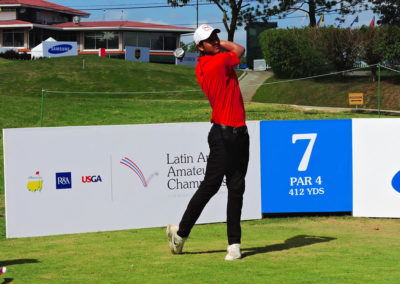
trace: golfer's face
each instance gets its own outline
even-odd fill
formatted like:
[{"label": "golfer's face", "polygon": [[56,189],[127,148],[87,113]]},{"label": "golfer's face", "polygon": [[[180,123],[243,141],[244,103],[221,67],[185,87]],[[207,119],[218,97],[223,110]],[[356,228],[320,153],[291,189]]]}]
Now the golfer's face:
[{"label": "golfer's face", "polygon": [[210,37],[202,42],[203,43],[202,46],[204,50],[205,53],[210,55],[214,55],[220,52],[220,40],[217,34],[216,33],[212,33]]}]

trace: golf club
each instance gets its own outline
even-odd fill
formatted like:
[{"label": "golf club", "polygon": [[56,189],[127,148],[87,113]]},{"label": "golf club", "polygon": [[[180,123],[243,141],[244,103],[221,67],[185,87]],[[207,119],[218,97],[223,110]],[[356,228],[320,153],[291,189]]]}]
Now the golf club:
[{"label": "golf club", "polygon": [[183,59],[183,58],[185,55],[185,50],[183,48],[193,43],[195,41],[192,41],[188,43],[181,47],[179,47],[176,49],[175,49],[173,53],[175,57],[179,59]]}]

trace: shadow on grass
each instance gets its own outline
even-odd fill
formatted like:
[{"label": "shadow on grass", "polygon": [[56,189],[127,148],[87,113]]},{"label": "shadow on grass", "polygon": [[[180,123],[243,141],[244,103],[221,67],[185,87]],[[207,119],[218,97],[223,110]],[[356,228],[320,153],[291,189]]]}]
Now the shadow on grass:
[{"label": "shadow on grass", "polygon": [[319,236],[300,235],[287,239],[284,243],[265,246],[266,247],[243,248],[242,258],[257,254],[278,251],[286,250],[299,247],[306,246],[318,243],[327,242],[334,240],[337,238]]},{"label": "shadow on grass", "polygon": [[[337,238],[320,236],[298,235],[288,239],[283,243],[279,244],[269,245],[264,247],[242,248],[242,258],[257,254],[278,251],[286,250],[299,247],[306,246],[318,243],[327,242],[334,240]],[[210,250],[212,251],[194,252],[184,252],[184,254],[198,254],[219,253],[226,252],[226,250]]]},{"label": "shadow on grass", "polygon": [[5,267],[12,265],[24,264],[29,263],[38,263],[40,262],[36,259],[17,259],[13,260],[8,260],[4,261],[0,260],[0,265],[3,266],[7,266]]},{"label": "shadow on grass", "polygon": [[[38,263],[40,262],[36,259],[16,259],[14,260],[8,260],[4,261],[0,260],[0,267],[5,266],[5,267],[13,265],[25,264],[28,263]],[[2,283],[0,284],[4,284],[11,283],[14,279],[12,278],[4,278]]]}]

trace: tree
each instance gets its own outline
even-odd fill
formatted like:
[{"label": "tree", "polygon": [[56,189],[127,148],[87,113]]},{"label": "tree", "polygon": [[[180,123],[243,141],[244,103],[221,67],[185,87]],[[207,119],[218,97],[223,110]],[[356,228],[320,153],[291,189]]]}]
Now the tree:
[{"label": "tree", "polygon": [[266,62],[271,66],[275,75],[280,78],[297,78],[321,74],[327,71],[326,68],[326,58],[321,45],[321,40],[317,40],[321,30],[310,28],[309,27],[300,29],[296,28],[286,29],[269,29],[260,34],[259,39]]},{"label": "tree", "polygon": [[309,18],[309,26],[313,27],[317,25],[316,16],[319,15],[336,12],[343,15],[360,11],[366,7],[361,5],[366,1],[360,0],[335,0],[331,1],[327,0],[278,0],[279,3],[268,10],[268,16],[276,15],[280,15],[283,19],[288,15],[299,11],[307,14]]},{"label": "tree", "polygon": [[316,30],[320,32],[319,38],[316,40],[320,41],[322,46],[323,46],[325,57],[335,68],[335,70],[339,71],[353,68],[354,64],[360,59],[360,54],[362,50],[362,46],[360,42],[360,31],[348,28],[345,29],[341,28],[328,27]]},{"label": "tree", "polygon": [[184,50],[186,52],[198,52],[197,45],[193,42],[188,45],[185,45],[185,43],[181,41],[180,44],[180,45]]},{"label": "tree", "polygon": [[[368,65],[375,65],[382,62],[385,57],[385,52],[386,48],[385,44],[385,40],[387,32],[383,27],[365,27],[365,26],[360,29],[361,34],[362,52],[362,58]],[[373,82],[377,80],[377,66],[371,66],[371,78]]]},{"label": "tree", "polygon": [[400,0],[373,0],[372,2],[374,5],[373,9],[374,13],[376,13],[380,14],[380,18],[377,23],[383,25],[395,25],[400,26]]},{"label": "tree", "polygon": [[[262,20],[266,20],[268,18],[266,15],[267,7],[271,0],[257,0],[259,3],[256,8],[247,3],[243,4],[244,0],[203,0],[205,1],[213,3],[220,9],[223,15],[222,21],[226,30],[228,34],[228,40],[233,42],[235,32],[238,26],[241,26],[245,23],[256,20],[256,17],[264,15]],[[167,0],[169,4],[173,7],[181,7],[187,5],[191,0]]]}]

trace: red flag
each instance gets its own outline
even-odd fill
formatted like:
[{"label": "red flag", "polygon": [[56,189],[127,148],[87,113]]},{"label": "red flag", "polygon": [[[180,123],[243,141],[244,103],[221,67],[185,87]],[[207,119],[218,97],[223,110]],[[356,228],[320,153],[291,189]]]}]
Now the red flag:
[{"label": "red flag", "polygon": [[99,56],[104,57],[106,56],[106,49],[104,48],[100,48],[99,51]]},{"label": "red flag", "polygon": [[370,23],[370,27],[374,27],[375,25],[375,16],[374,16]]}]

